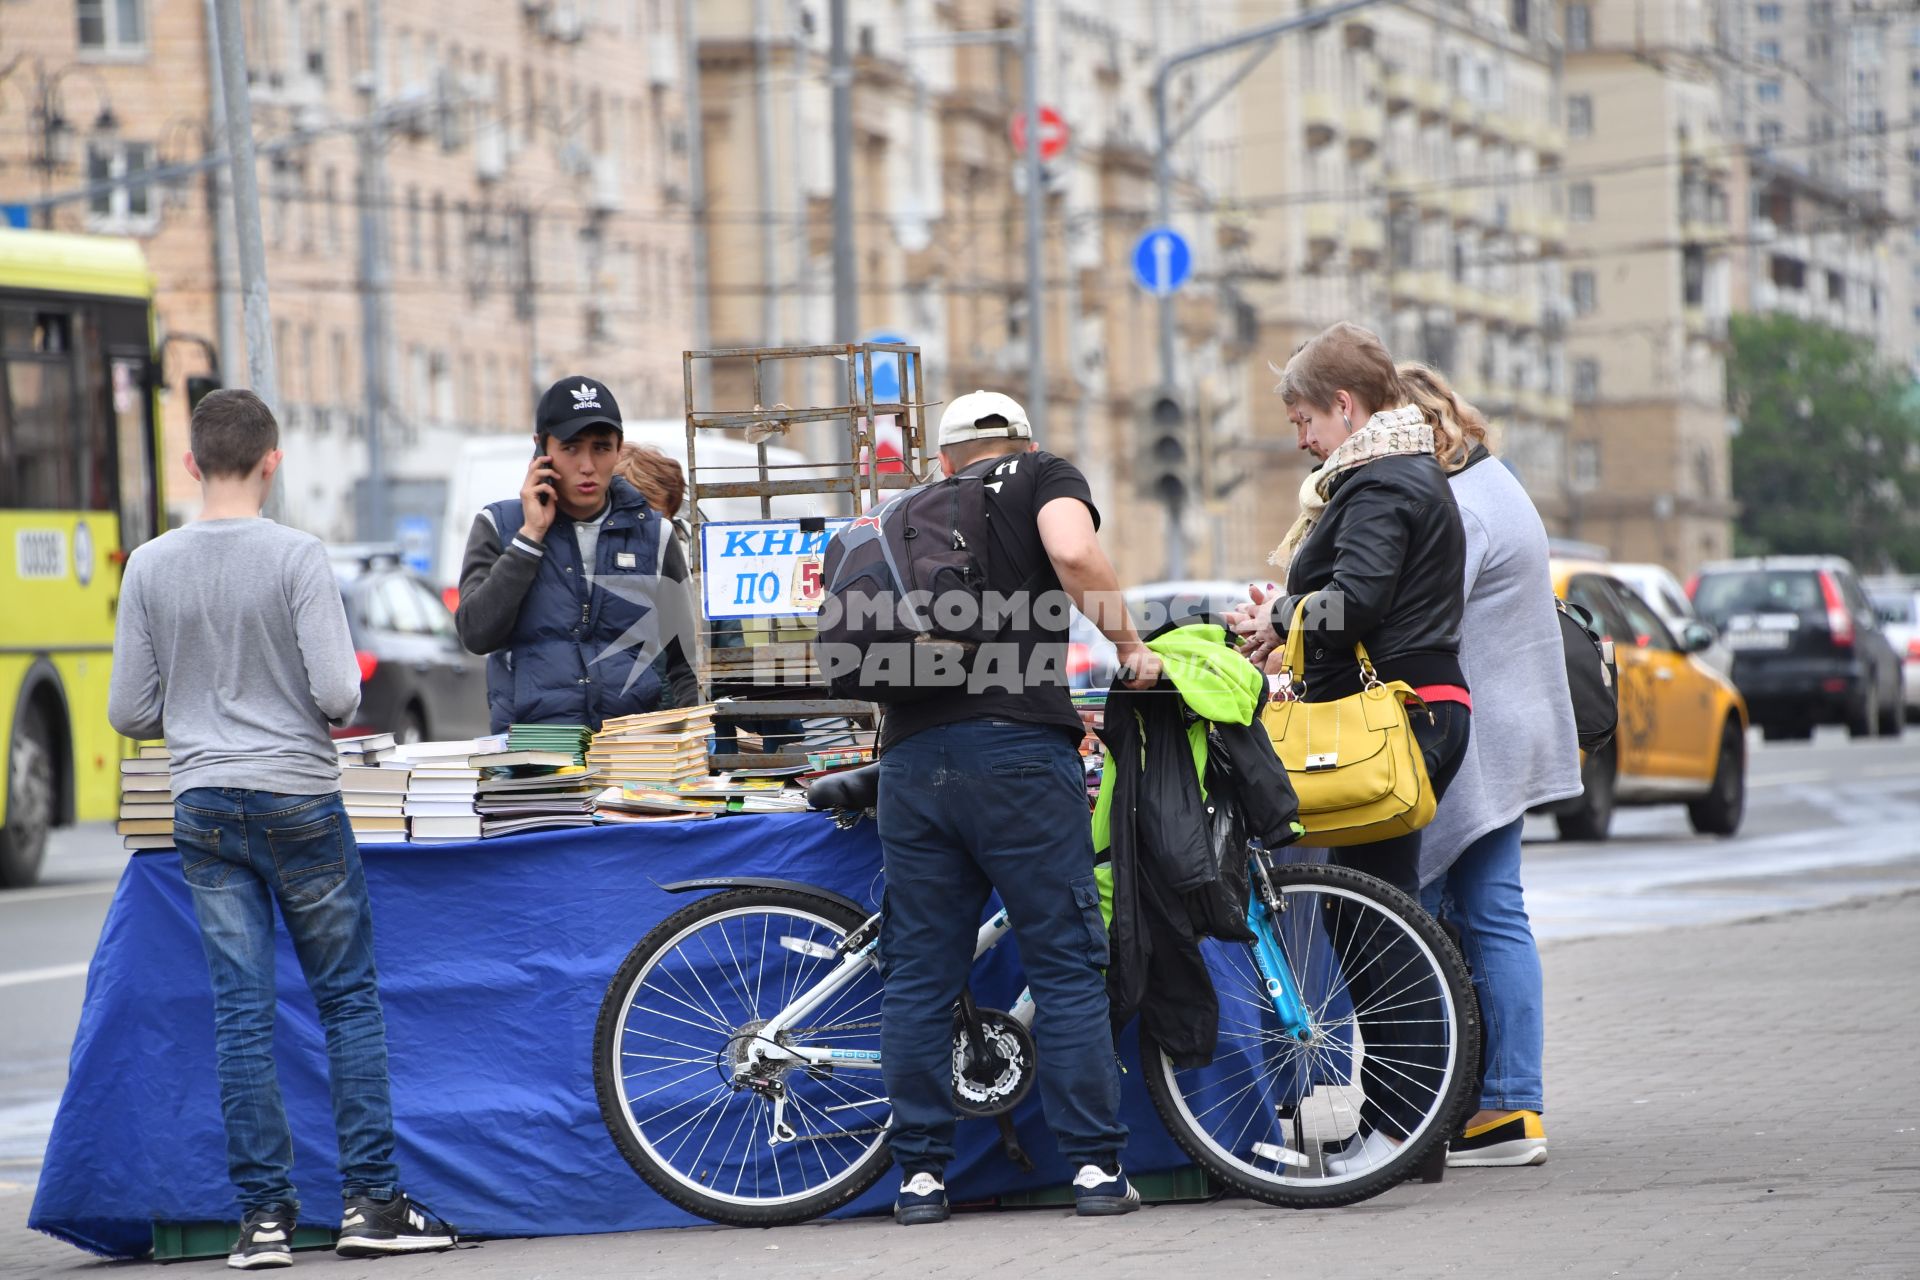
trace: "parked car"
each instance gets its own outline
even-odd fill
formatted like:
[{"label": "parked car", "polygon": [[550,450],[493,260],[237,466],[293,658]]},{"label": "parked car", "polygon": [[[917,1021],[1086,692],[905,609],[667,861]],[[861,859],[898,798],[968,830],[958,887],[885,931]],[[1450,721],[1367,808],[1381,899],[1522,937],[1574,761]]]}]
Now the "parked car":
[{"label": "parked car", "polygon": [[331,549],[330,556],[341,591],[362,680],[361,704],[353,724],[335,731],[339,737],[390,731],[400,742],[467,738],[486,734],[490,726],[486,695],[485,659],[468,653],[459,641],[451,611],[427,579],[407,568],[391,548],[344,547]]},{"label": "parked car", "polygon": [[1896,579],[1868,582],[1867,589],[1883,627],[1897,655],[1902,658],[1905,715],[1909,721],[1920,721],[1920,579]]},{"label": "parked car", "polygon": [[[1172,620],[1198,613],[1221,614],[1248,598],[1247,583],[1239,580],[1169,580],[1140,585],[1122,591],[1131,617],[1143,638]],[[1117,666],[1116,651],[1090,619],[1075,611],[1069,630],[1068,671],[1072,686],[1102,688],[1110,686]]]},{"label": "parked car", "polygon": [[[1608,563],[1608,573],[1632,588],[1661,618],[1677,637],[1685,632],[1689,624],[1701,622],[1680,580],[1662,565],[1650,563]],[[1724,676],[1730,676],[1733,654],[1715,628],[1713,642],[1695,656]]]},{"label": "parked car", "polygon": [[1818,724],[1843,723],[1854,737],[1900,734],[1903,726],[1902,663],[1850,563],[1838,557],[1806,556],[1736,560],[1707,565],[1690,584],[1690,594],[1699,617],[1721,629],[1735,658],[1731,674],[1768,739],[1808,738]]},{"label": "parked car", "polygon": [[1592,561],[1554,560],[1551,567],[1556,594],[1591,614],[1604,639],[1612,641],[1619,678],[1619,722],[1613,742],[1582,759],[1583,796],[1548,807],[1563,839],[1606,840],[1616,806],[1685,803],[1692,828],[1704,834],[1733,835],[1743,820],[1746,785],[1748,705],[1730,680],[1698,659],[1714,638],[1711,629],[1696,619],[1675,633],[1652,607],[1605,565]]}]

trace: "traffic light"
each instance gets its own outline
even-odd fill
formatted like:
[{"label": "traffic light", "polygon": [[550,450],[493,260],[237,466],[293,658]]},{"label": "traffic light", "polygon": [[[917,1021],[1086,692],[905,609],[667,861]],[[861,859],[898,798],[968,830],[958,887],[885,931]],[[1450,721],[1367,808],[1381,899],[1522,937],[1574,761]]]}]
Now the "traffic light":
[{"label": "traffic light", "polygon": [[1190,483],[1189,413],[1183,403],[1172,390],[1162,389],[1148,395],[1143,408],[1144,447],[1141,457],[1142,490],[1165,506],[1171,518],[1178,520],[1188,500]]}]

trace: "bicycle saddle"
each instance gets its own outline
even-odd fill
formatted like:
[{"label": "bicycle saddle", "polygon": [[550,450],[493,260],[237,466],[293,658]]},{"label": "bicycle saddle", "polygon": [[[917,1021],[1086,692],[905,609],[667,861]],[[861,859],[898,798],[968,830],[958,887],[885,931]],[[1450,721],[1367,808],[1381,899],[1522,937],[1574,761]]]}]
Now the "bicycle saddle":
[{"label": "bicycle saddle", "polygon": [[875,762],[845,771],[826,775],[813,781],[808,788],[808,806],[817,810],[871,810],[877,803],[879,786],[880,764]]}]

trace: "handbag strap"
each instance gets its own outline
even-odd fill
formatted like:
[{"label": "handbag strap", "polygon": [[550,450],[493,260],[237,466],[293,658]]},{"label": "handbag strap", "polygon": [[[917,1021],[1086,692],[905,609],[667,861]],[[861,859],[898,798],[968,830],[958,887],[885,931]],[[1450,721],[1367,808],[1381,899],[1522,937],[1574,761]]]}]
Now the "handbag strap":
[{"label": "handbag strap", "polygon": [[[1283,655],[1283,669],[1280,675],[1280,697],[1285,698],[1299,697],[1305,692],[1304,669],[1305,654],[1304,619],[1310,593],[1301,597],[1294,610]],[[1364,644],[1356,640],[1353,650],[1366,688],[1371,689],[1382,685]]]}]

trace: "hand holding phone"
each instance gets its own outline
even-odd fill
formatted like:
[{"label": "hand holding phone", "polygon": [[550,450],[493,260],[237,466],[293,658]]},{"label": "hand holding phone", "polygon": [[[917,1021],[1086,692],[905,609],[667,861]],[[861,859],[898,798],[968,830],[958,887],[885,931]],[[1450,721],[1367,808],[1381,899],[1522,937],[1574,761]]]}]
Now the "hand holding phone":
[{"label": "hand holding phone", "polygon": [[519,533],[537,542],[543,541],[555,518],[555,494],[554,485],[557,478],[550,455],[541,454],[534,457],[530,462],[520,495],[524,522]]}]

